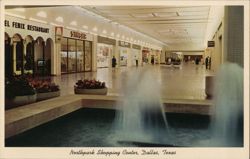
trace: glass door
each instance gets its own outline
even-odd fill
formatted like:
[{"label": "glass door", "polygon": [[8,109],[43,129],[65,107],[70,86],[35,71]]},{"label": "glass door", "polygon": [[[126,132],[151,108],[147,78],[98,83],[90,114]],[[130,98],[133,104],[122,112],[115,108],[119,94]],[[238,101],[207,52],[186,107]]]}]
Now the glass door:
[{"label": "glass door", "polygon": [[62,38],[61,45],[61,73],[67,73],[67,38]]},{"label": "glass door", "polygon": [[77,72],[81,72],[84,71],[84,54],[83,45],[84,47],[83,43],[84,41],[77,40]]},{"label": "glass door", "polygon": [[76,72],[76,40],[70,39],[68,39],[68,73]]}]

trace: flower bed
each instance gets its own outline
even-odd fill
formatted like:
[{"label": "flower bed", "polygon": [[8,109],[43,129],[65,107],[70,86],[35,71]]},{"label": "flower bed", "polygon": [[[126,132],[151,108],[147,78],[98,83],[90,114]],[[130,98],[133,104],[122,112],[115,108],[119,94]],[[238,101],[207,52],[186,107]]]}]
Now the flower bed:
[{"label": "flower bed", "polygon": [[19,76],[14,76],[10,78],[6,78],[5,83],[5,103],[6,109],[12,108],[18,106],[32,103],[36,101],[36,92],[34,88],[25,77]]},{"label": "flower bed", "polygon": [[51,81],[50,79],[43,80],[31,79],[30,82],[32,86],[36,89],[37,95],[37,101],[45,100],[51,98],[57,97],[60,96],[60,91],[59,86],[52,82]]},{"label": "flower bed", "polygon": [[60,96],[60,91],[59,86],[49,80],[50,79],[42,80],[34,79],[30,77],[24,76],[13,76],[5,79],[5,108],[8,109],[24,105],[51,98],[55,97]]},{"label": "flower bed", "polygon": [[89,94],[106,95],[107,93],[107,88],[105,84],[105,82],[102,82],[94,80],[90,80],[84,79],[86,80],[79,80],[77,81],[75,86],[74,87],[75,94]]}]

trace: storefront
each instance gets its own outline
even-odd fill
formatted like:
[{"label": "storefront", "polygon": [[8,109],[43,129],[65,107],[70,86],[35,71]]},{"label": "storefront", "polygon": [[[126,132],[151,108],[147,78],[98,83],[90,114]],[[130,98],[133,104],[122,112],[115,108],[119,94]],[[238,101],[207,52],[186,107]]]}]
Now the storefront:
[{"label": "storefront", "polygon": [[142,52],[142,61],[145,65],[146,64],[150,63],[150,57],[151,59],[150,55],[150,51],[149,48],[145,47],[143,47]]},{"label": "storefront", "polygon": [[131,59],[132,61],[131,62],[132,66],[136,66],[136,64],[137,62],[139,66],[141,63],[141,56],[142,58],[141,51],[141,46],[139,45],[133,44],[132,46],[132,50],[131,57],[132,55]]},{"label": "storefront", "polygon": [[118,44],[120,48],[119,49],[119,65],[122,66],[127,66],[129,65],[128,60],[129,58],[130,60],[130,52],[131,44],[127,42],[121,41],[119,41]]},{"label": "storefront", "polygon": [[100,68],[111,67],[111,60],[113,56],[115,56],[114,52],[114,48],[116,44],[116,40],[100,36],[98,36],[97,43],[98,41],[97,46],[97,67]]},{"label": "storefront", "polygon": [[51,64],[54,58],[54,43],[52,39],[54,36],[54,28],[48,25],[30,21],[22,19],[9,16],[5,16],[5,75],[10,76],[14,74],[19,75],[29,73],[35,76],[45,76],[53,74],[54,70]]},{"label": "storefront", "polygon": [[64,29],[63,32],[63,37],[61,40],[61,53],[60,51],[61,59],[61,72],[62,74],[69,73],[84,72],[93,70],[92,69],[92,45],[93,37],[92,35],[80,32]]}]

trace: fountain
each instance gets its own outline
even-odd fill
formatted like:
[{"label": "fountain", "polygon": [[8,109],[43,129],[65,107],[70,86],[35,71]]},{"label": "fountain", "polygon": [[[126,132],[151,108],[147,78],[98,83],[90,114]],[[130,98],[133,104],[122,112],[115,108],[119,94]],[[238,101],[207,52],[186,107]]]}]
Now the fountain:
[{"label": "fountain", "polygon": [[243,146],[243,69],[236,64],[231,63],[227,63],[222,65],[216,76],[214,96],[215,97],[214,102],[214,109],[211,110],[213,115],[211,125],[213,139],[211,141],[211,145],[216,146]]},{"label": "fountain", "polygon": [[168,134],[167,123],[160,96],[160,86],[159,81],[155,81],[155,76],[153,72],[149,72],[146,70],[139,72],[134,71],[131,72],[130,79],[126,79],[127,83],[124,89],[123,93],[122,102],[118,103],[119,106],[114,123],[114,127],[116,131],[116,134],[120,143],[136,143],[142,145],[151,144],[158,145],[165,144]]}]

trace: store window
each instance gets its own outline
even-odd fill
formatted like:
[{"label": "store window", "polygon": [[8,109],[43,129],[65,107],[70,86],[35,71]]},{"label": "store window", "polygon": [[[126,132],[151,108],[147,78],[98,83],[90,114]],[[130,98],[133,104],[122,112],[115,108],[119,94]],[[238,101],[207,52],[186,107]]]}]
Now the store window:
[{"label": "store window", "polygon": [[87,71],[91,71],[93,69],[91,68],[92,62],[91,64],[92,58],[92,42],[88,41],[79,40],[67,38],[62,38],[61,45],[61,73],[71,73]]},{"label": "store window", "polygon": [[68,39],[68,70],[69,74],[71,72],[76,72],[76,40],[70,39]]},{"label": "store window", "polygon": [[61,73],[67,73],[67,38],[62,38],[61,45]]},{"label": "store window", "polygon": [[83,43],[84,45],[83,41],[77,40],[77,72],[81,72],[84,71],[84,66],[83,68],[84,64],[84,47]]},{"label": "store window", "polygon": [[91,63],[92,65],[91,60],[91,56],[92,48],[91,50],[92,46],[92,45],[90,41],[85,41],[85,71],[91,71]]}]

